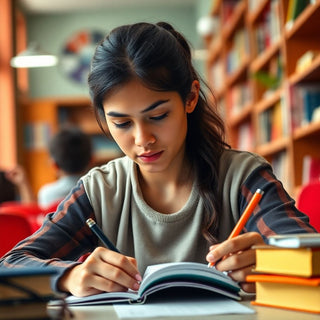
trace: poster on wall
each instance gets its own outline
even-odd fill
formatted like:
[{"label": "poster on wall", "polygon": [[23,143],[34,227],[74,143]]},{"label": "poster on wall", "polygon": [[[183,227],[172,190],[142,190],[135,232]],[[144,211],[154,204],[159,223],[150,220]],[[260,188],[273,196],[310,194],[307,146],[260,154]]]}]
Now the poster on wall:
[{"label": "poster on wall", "polygon": [[80,85],[87,85],[87,78],[90,67],[90,63],[96,46],[103,38],[106,33],[101,31],[95,30],[80,30],[67,39],[64,44],[61,53],[60,62],[60,66],[63,73],[69,80]]}]

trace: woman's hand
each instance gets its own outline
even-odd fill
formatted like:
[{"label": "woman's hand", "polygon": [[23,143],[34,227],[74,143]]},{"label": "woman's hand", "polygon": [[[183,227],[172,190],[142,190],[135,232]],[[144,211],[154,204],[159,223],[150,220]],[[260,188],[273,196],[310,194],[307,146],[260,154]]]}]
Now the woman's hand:
[{"label": "woman's hand", "polygon": [[86,296],[103,292],[122,291],[127,291],[129,288],[133,290],[138,290],[140,281],[142,280],[138,270],[136,260],[102,247],[97,247],[86,259],[83,263],[77,265],[66,272],[59,281],[58,286],[60,290],[71,293],[76,296]]},{"label": "woman's hand", "polygon": [[227,271],[229,276],[234,280],[238,282],[243,290],[247,292],[255,292],[255,283],[246,283],[246,276],[252,273],[252,269],[255,267],[256,259],[255,250],[250,248],[254,245],[262,245],[264,242],[260,234],[255,232],[249,232],[210,247],[209,252],[206,258],[208,262],[217,262],[215,265],[216,269],[220,271]]}]

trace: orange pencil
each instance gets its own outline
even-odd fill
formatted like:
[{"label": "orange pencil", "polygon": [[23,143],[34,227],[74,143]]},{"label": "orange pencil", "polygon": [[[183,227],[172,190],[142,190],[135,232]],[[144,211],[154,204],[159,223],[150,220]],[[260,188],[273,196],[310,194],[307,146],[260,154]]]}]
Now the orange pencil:
[{"label": "orange pencil", "polygon": [[[260,190],[262,189],[257,189],[255,193],[248,204],[240,218],[232,231],[228,238],[228,240],[233,238],[239,235],[253,212],[255,208],[261,199],[263,195],[264,191]],[[210,267],[214,267],[214,262],[213,264],[212,262],[207,265]]]}]

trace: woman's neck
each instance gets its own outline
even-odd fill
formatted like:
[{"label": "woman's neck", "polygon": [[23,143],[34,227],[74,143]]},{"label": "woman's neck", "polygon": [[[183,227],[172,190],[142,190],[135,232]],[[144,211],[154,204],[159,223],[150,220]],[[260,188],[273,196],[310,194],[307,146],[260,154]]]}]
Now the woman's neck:
[{"label": "woman's neck", "polygon": [[167,214],[177,212],[184,206],[188,199],[193,185],[194,177],[192,167],[188,160],[184,162],[166,174],[158,173],[142,174],[138,169],[138,177],[140,186],[144,199],[154,210]]}]

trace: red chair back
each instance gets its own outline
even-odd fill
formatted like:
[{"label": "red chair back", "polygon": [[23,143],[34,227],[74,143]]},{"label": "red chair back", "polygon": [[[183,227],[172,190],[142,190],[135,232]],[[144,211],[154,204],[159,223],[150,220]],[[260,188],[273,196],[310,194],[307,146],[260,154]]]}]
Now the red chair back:
[{"label": "red chair back", "polygon": [[308,215],[310,219],[310,224],[320,233],[320,181],[315,181],[303,186],[300,191],[297,198],[297,208],[301,211]]},{"label": "red chair back", "polygon": [[28,220],[25,216],[18,213],[16,214],[11,213],[9,214],[4,213],[0,213],[0,257],[2,256],[11,249],[21,240],[29,236],[33,233],[32,227]]},{"label": "red chair back", "polygon": [[28,220],[31,225],[32,229],[33,232],[37,231],[41,225],[43,220],[44,214],[41,208],[36,204],[22,204],[18,202],[7,202],[9,203],[4,203],[0,205],[0,214],[14,214],[12,215],[18,214],[23,216]]}]

